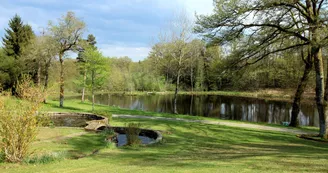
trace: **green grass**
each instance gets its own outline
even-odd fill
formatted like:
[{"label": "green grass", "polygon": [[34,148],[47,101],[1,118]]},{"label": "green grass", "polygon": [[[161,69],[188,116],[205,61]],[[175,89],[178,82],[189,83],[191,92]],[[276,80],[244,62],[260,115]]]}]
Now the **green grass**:
[{"label": "green grass", "polygon": [[[32,146],[33,153],[41,156],[47,153],[65,153],[65,157],[58,160],[46,158],[44,162],[16,164],[0,163],[0,172],[6,173],[35,172],[110,172],[185,172],[279,172],[327,172],[328,150],[328,144],[301,139],[291,134],[247,129],[215,125],[157,120],[139,119],[126,119],[114,118],[110,125],[117,126],[123,126],[129,123],[141,123],[143,128],[148,128],[161,131],[163,135],[163,142],[148,146],[136,147],[108,148],[105,143],[103,134],[91,133],[82,134],[83,130],[79,128],[41,128],[37,139]],[[65,112],[91,112],[91,103],[81,103],[75,100],[66,100],[64,109],[57,107],[58,102],[52,101],[45,105],[43,110]],[[125,114],[136,114],[152,116],[165,116],[170,117],[175,115],[128,110],[111,107],[97,105],[96,110]],[[205,118],[177,115],[182,118],[199,119]]]},{"label": "green grass", "polygon": [[[222,126],[191,123],[172,122],[153,120],[127,119],[116,119],[111,123],[116,126],[121,126],[130,122],[135,122],[143,124],[143,127],[155,129],[161,131],[164,137],[164,141],[162,143],[144,147],[134,147],[112,148],[108,149],[104,144],[101,134],[89,133],[84,135],[66,139],[59,139],[49,138],[52,142],[39,140],[36,147],[40,149],[45,145],[52,145],[52,148],[48,149],[51,152],[59,151],[66,152],[68,156],[63,160],[50,162],[46,164],[0,164],[0,168],[1,172],[12,172],[16,173],[21,172],[327,172],[326,164],[328,160],[328,148],[327,144],[299,139],[293,135],[271,132],[267,132]],[[59,128],[42,128],[41,133],[45,131],[57,133]],[[91,154],[95,151],[99,151],[95,154]]]}]

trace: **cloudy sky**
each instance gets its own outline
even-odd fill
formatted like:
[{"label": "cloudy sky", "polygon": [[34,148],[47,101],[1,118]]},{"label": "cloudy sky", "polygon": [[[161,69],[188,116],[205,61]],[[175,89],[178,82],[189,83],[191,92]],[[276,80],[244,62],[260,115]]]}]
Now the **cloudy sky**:
[{"label": "cloudy sky", "polygon": [[195,14],[207,14],[211,13],[213,8],[212,3],[213,0],[1,0],[0,11],[0,37],[2,38],[4,34],[4,28],[8,28],[8,22],[16,13],[21,16],[24,21],[32,26],[34,31],[39,34],[42,29],[47,26],[49,20],[54,21],[69,10],[75,12],[77,16],[85,21],[88,29],[86,35],[90,33],[95,35],[98,43],[97,45],[106,56],[128,56],[136,61],[146,58],[151,47],[152,41],[172,18],[174,13],[178,11],[185,11],[193,19]]}]

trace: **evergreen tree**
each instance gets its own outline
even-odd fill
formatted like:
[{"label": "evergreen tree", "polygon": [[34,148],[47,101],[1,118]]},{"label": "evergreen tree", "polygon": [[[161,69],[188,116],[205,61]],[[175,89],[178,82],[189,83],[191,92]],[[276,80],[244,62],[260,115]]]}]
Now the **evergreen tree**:
[{"label": "evergreen tree", "polygon": [[13,57],[17,59],[21,56],[24,49],[29,43],[30,41],[34,36],[31,26],[27,25],[28,24],[23,24],[21,17],[16,14],[9,22],[9,28],[5,29],[6,33],[3,39],[4,51],[5,51],[7,56],[9,56]]},{"label": "evergreen tree", "polygon": [[5,30],[5,35],[3,38],[3,46],[4,56],[1,57],[0,62],[0,72],[2,72],[2,76],[7,76],[2,82],[4,89],[12,89],[12,94],[16,94],[15,90],[15,86],[20,75],[24,73],[24,63],[22,58],[20,58],[23,54],[24,51],[30,43],[34,35],[31,26],[27,25],[28,24],[23,24],[22,19],[16,14],[9,22],[9,28]]}]

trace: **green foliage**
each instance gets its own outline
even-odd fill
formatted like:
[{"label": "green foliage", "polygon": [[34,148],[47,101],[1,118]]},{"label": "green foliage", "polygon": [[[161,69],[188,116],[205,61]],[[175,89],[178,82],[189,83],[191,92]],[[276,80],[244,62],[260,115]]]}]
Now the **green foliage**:
[{"label": "green foliage", "polygon": [[5,29],[6,33],[4,38],[3,39],[4,50],[5,50],[7,56],[10,56],[16,58],[14,59],[19,59],[19,58],[23,53],[24,50],[30,42],[30,41],[34,36],[31,26],[24,24],[23,23],[21,17],[16,14],[9,22],[9,28]]},{"label": "green foliage", "polygon": [[21,74],[27,73],[25,69],[24,63],[24,59],[22,57],[27,50],[29,45],[34,37],[34,34],[32,30],[31,26],[27,25],[28,24],[23,24],[22,20],[17,14],[9,21],[9,28],[5,30],[5,35],[3,38],[3,49],[0,54],[0,83],[3,85],[4,89],[13,89],[13,93],[15,93],[15,84]]},{"label": "green foliage", "polygon": [[0,97],[0,139],[1,139],[0,143],[1,151],[5,156],[5,160],[9,162],[21,162],[29,153],[29,148],[31,144],[36,138],[38,128],[43,122],[38,120],[40,120],[41,116],[36,116],[40,107],[40,103],[44,100],[44,93],[38,88],[33,86],[31,81],[26,77],[18,86],[18,90],[19,96],[26,100],[14,100],[9,97],[11,96],[4,96]]},{"label": "green foliage", "polygon": [[58,53],[65,53],[66,51],[73,50],[77,50],[77,47],[82,36],[85,30],[85,24],[83,21],[76,17],[74,12],[69,11],[66,15],[63,15],[59,20],[58,18],[57,24],[54,24],[51,20],[49,23],[49,31],[55,42],[56,42],[57,46]]},{"label": "green foliage", "polygon": [[141,140],[139,139],[139,135],[141,131],[140,126],[141,128],[141,124],[139,123],[128,123],[126,129],[127,145],[130,146],[137,146],[141,144]]},{"label": "green foliage", "polygon": [[107,78],[109,69],[108,60],[102,55],[100,51],[97,50],[92,48],[89,48],[85,50],[84,54],[85,58],[84,57],[85,62],[85,66],[87,71],[87,79],[86,84],[89,89],[94,90],[98,90],[104,87],[105,82]]},{"label": "green foliage", "polygon": [[127,57],[122,57],[118,58],[114,57],[113,58],[109,58],[110,67],[110,71],[109,78],[107,82],[107,89],[110,91],[133,91],[134,89],[134,84],[132,78],[132,73],[133,63],[131,59]]}]

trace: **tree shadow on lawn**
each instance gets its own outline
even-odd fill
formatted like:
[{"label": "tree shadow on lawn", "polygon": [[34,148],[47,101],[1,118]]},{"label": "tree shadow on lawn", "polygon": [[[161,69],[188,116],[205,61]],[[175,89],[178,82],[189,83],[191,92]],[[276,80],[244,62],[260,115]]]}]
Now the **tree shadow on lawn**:
[{"label": "tree shadow on lawn", "polygon": [[104,138],[102,135],[95,133],[90,132],[90,133],[80,136],[67,139],[61,142],[62,143],[64,143],[73,147],[73,150],[68,151],[69,156],[72,158],[80,158],[92,155],[96,153],[98,153],[99,150],[104,148],[105,147]]},{"label": "tree shadow on lawn", "polygon": [[[57,109],[61,111],[62,113],[64,109],[66,111],[69,112],[85,112],[85,110],[84,109],[71,106],[67,106],[61,107],[57,104],[55,103],[47,103],[43,105],[47,106],[46,107],[46,109],[52,108],[53,109]],[[78,103],[81,104],[85,104],[83,103]]]}]

